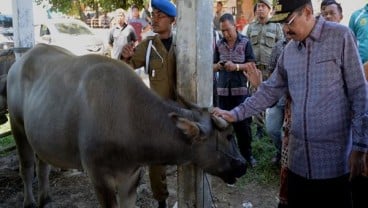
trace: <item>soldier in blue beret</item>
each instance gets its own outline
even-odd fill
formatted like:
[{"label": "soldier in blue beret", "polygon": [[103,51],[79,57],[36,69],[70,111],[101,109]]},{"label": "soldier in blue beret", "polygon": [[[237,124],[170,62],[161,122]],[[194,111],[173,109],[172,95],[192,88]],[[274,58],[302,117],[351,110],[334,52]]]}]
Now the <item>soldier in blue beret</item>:
[{"label": "soldier in blue beret", "polygon": [[152,0],[151,3],[152,7],[155,9],[159,10],[167,15],[171,17],[176,17],[176,7],[173,3],[168,0]]},{"label": "soldier in blue beret", "polygon": [[[177,14],[175,5],[168,0],[152,0],[151,4],[153,9],[151,15],[152,23],[152,30],[155,34],[147,37],[140,42],[135,48],[133,44],[128,44],[123,47],[122,57],[121,58],[135,69],[144,67],[149,78],[150,88],[163,98],[166,99],[176,100],[175,92],[176,90],[176,68],[175,41],[173,37],[172,26],[175,21],[175,18]],[[149,167],[149,175],[153,197],[157,200],[159,208],[167,208],[167,200],[169,193],[167,188],[166,175],[166,166],[155,165]]]}]

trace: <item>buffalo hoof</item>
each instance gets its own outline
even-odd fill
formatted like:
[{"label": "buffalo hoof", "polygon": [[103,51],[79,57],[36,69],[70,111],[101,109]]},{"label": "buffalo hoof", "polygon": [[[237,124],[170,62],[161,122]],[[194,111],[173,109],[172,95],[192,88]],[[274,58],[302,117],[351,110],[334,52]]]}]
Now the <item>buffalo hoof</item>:
[{"label": "buffalo hoof", "polygon": [[50,196],[47,197],[43,199],[39,202],[40,206],[40,207],[45,208],[52,208],[52,200]]}]

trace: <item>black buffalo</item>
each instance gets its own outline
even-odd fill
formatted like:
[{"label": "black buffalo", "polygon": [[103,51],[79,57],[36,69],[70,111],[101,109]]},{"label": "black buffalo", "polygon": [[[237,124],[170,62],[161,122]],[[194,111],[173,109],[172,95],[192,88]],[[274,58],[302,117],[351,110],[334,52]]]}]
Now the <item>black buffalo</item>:
[{"label": "black buffalo", "polygon": [[230,126],[223,123],[221,119],[214,117],[205,109],[194,108],[190,109],[181,108],[161,99],[147,87],[129,66],[119,61],[96,55],[75,56],[62,48],[39,44],[22,56],[10,69],[7,82],[7,98],[11,128],[16,142],[20,164],[20,170],[24,185],[24,207],[35,206],[32,185],[35,158],[37,158],[37,169],[39,185],[39,207],[50,203],[49,188],[49,164],[63,168],[83,169],[88,175],[102,207],[134,207],[136,198],[136,188],[139,177],[139,168],[144,165],[193,163],[210,174],[220,177],[227,183],[235,183],[236,179],[246,173],[245,161],[237,149]]}]

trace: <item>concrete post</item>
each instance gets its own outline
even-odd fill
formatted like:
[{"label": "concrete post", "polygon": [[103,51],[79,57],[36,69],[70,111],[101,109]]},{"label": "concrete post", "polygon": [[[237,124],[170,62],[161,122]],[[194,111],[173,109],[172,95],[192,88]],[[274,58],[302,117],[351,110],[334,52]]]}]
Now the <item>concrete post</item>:
[{"label": "concrete post", "polygon": [[17,59],[19,59],[25,51],[34,46],[34,33],[33,10],[32,2],[34,2],[30,0],[23,1],[25,0],[12,0],[13,21],[14,37],[14,47],[15,47],[14,51]]},{"label": "concrete post", "polygon": [[[177,7],[178,11],[176,36],[177,70],[178,77],[177,82],[178,92],[190,101],[198,104],[199,106],[206,107],[212,106],[213,82],[213,74],[212,70],[213,56],[212,42],[213,36],[212,30],[213,6],[213,1],[200,0],[177,0]],[[212,203],[210,196],[210,176],[206,174],[200,169],[192,165],[178,166],[178,208],[210,208]]]}]

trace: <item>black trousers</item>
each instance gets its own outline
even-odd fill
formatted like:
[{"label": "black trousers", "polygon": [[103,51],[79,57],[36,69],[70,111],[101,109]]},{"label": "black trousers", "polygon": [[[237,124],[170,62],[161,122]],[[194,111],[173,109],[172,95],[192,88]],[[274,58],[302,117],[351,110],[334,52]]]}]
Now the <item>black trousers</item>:
[{"label": "black trousers", "polygon": [[217,87],[217,72],[214,72],[213,75],[213,107],[217,107],[219,106],[218,102]]},{"label": "black trousers", "polygon": [[[233,126],[237,140],[237,142],[240,152],[245,159],[249,160],[252,153],[251,143],[252,139],[251,126],[252,119],[251,117],[242,121],[236,122],[233,123]],[[219,106],[222,109],[226,110],[230,110],[237,106],[244,101],[247,96],[218,96]]]},{"label": "black trousers", "polygon": [[337,178],[317,180],[313,180],[307,179],[289,171],[287,181],[288,179],[288,208],[351,208],[352,206],[351,189],[351,185],[349,181],[349,174],[347,174]]},{"label": "black trousers", "polygon": [[366,176],[361,176],[354,178],[352,181],[352,192],[353,208],[368,208],[368,177]]}]

